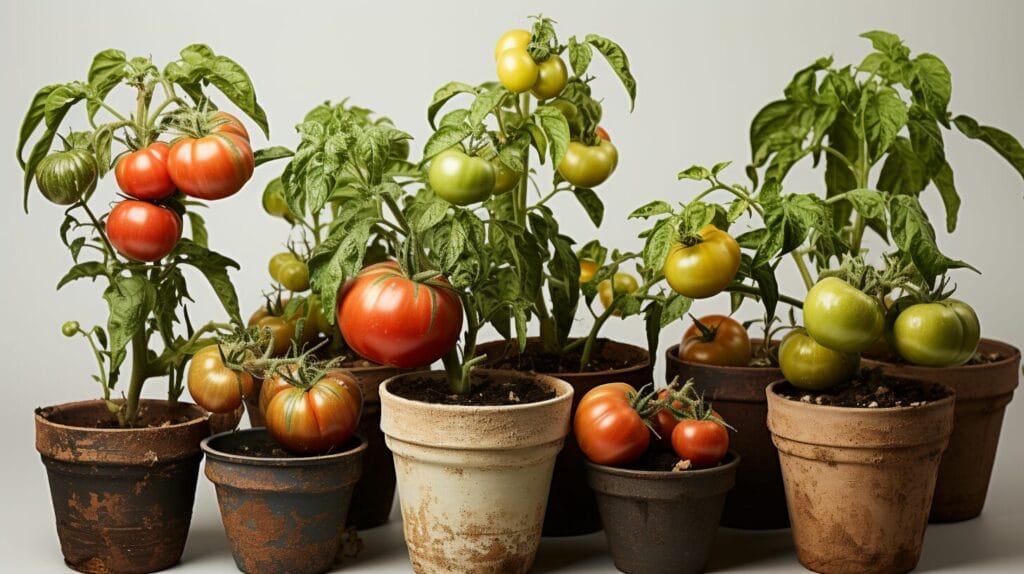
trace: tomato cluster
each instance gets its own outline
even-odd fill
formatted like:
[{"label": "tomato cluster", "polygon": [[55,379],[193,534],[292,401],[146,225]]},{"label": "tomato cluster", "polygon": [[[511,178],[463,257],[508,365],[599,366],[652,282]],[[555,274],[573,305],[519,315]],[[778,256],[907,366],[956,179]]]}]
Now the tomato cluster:
[{"label": "tomato cluster", "polygon": [[540,62],[535,61],[528,48],[532,40],[532,32],[521,29],[515,29],[504,33],[497,42],[494,53],[498,77],[502,84],[510,91],[517,94],[529,91],[537,98],[541,100],[557,97],[564,89],[568,80],[568,70],[563,59],[555,53]]}]

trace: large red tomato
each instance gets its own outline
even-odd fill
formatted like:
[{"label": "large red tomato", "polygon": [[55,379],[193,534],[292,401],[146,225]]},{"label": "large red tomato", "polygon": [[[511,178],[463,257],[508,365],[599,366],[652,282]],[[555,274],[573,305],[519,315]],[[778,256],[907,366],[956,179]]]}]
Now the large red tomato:
[{"label": "large red tomato", "polygon": [[230,113],[222,111],[216,111],[209,117],[216,121],[222,122],[210,130],[215,133],[232,133],[241,137],[247,141],[251,140],[247,129],[239,119]]},{"label": "large red tomato", "polygon": [[338,325],[347,344],[362,357],[377,363],[404,368],[428,365],[443,357],[457,342],[463,323],[463,310],[460,298],[447,287],[447,282],[440,278],[418,283],[406,275],[395,262],[384,262],[367,267],[343,289],[339,296],[338,313]]},{"label": "large red tomato", "polygon": [[221,199],[237,193],[252,176],[254,168],[254,155],[247,138],[240,135],[230,122],[216,127],[212,133],[200,138],[183,137],[171,147],[167,165],[170,176],[177,187],[186,195],[205,200]]},{"label": "large red tomato", "polygon": [[[710,315],[699,318],[699,326],[696,322],[688,328],[679,347],[678,354],[680,359],[687,362],[721,366],[746,367],[750,365],[752,354],[752,348],[747,331],[742,324],[725,315]],[[703,332],[701,325],[708,331]]]},{"label": "large red tomato", "polygon": [[617,382],[604,384],[596,387],[584,395],[577,408],[574,421],[574,432],[581,450],[589,460],[598,464],[609,465],[617,465],[628,464],[638,459],[646,450],[650,441],[650,432],[643,419],[632,404],[631,399],[638,392],[627,383]]},{"label": "large red tomato", "polygon": [[156,142],[146,147],[123,156],[116,165],[115,174],[117,182],[122,191],[135,198],[147,200],[158,200],[170,196],[175,190],[175,186],[168,173],[167,164],[170,149],[167,143],[161,142]]},{"label": "large red tomato", "polygon": [[277,392],[270,397],[264,411],[268,433],[283,447],[291,453],[303,455],[323,454],[344,446],[354,435],[358,427],[363,400],[359,387],[352,376],[343,371],[336,370],[329,372],[307,388],[302,388],[278,381],[280,374],[268,381]]},{"label": "large red tomato", "polygon": [[125,200],[116,205],[109,214],[106,223],[106,232],[111,244],[123,255],[133,260],[150,262],[160,260],[171,252],[181,237],[182,231],[182,222],[178,214],[167,208],[143,201]]}]

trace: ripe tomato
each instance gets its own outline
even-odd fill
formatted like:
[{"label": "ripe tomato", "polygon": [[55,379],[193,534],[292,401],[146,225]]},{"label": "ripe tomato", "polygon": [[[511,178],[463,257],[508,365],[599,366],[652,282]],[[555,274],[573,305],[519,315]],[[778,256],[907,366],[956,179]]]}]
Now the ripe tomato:
[{"label": "ripe tomato", "polygon": [[[662,448],[671,448],[671,440],[673,431],[679,421],[674,414],[667,409],[661,409],[655,413],[651,420],[651,430],[656,434],[654,438]],[[664,400],[668,394],[668,389],[662,389],[658,395],[658,400]],[[679,401],[672,401],[672,407],[678,409],[683,409],[683,404]]]},{"label": "ripe tomato", "polygon": [[496,185],[495,169],[490,162],[480,157],[471,157],[459,150],[450,149],[440,153],[432,159],[428,175],[430,186],[439,197],[455,205],[464,206],[479,202],[488,198],[494,190]]},{"label": "ripe tomato", "polygon": [[281,446],[293,454],[314,455],[326,453],[343,446],[353,437],[358,427],[363,401],[359,386],[350,375],[342,371],[331,371],[307,388],[291,386],[276,393],[266,406],[265,414],[267,431]]},{"label": "ripe tomato", "polygon": [[115,168],[116,181],[123,192],[135,198],[146,200],[159,200],[167,197],[174,193],[175,186],[168,172],[167,164],[170,147],[165,142],[155,142],[146,147],[123,156],[118,162]]},{"label": "ripe tomato", "polygon": [[779,349],[779,364],[785,378],[796,387],[808,390],[825,390],[849,379],[856,374],[860,361],[860,355],[853,353],[844,353],[822,346],[807,334],[806,329],[794,329],[782,339]]},{"label": "ripe tomato", "polygon": [[171,148],[167,163],[169,174],[175,185],[185,194],[199,199],[210,200],[222,199],[237,193],[252,176],[254,168],[254,156],[247,138],[242,137],[230,129],[223,129],[227,124],[221,124],[222,131],[216,131],[199,139],[184,137],[175,142]]},{"label": "ripe tomato", "polygon": [[496,44],[494,52],[494,58],[496,62],[500,55],[507,50],[517,48],[526,50],[532,38],[532,32],[522,29],[514,29],[506,32],[501,36]]},{"label": "ripe tomato", "polygon": [[579,282],[581,284],[587,283],[592,280],[598,268],[596,261],[589,259],[580,259],[579,262],[580,269]]},{"label": "ripe tomato", "polygon": [[352,349],[365,358],[377,363],[404,368],[409,368],[429,365],[444,356],[457,342],[463,323],[463,308],[459,297],[448,288],[445,280],[438,278],[423,282],[417,282],[408,277],[395,262],[386,262],[365,267],[357,277],[348,284],[340,295],[337,320],[344,339]]},{"label": "ripe tomato", "polygon": [[617,166],[618,154],[616,147],[609,141],[602,139],[599,145],[591,146],[575,141],[570,142],[566,152],[559,164],[557,170],[565,180],[577,187],[586,188],[593,188],[605,182],[611,175]]},{"label": "ripe tomato", "polygon": [[729,444],[729,436],[726,427],[713,420],[682,419],[673,429],[671,440],[673,449],[680,458],[691,462],[693,468],[708,468],[717,465],[724,457],[728,450]]},{"label": "ripe tomato", "polygon": [[808,333],[818,343],[833,350],[849,353],[860,353],[884,334],[885,320],[884,311],[879,301],[852,286],[847,282],[835,277],[826,277],[814,285],[807,294],[803,308],[804,323]]},{"label": "ripe tomato", "polygon": [[211,413],[231,413],[240,406],[244,397],[252,392],[254,382],[250,373],[235,371],[225,366],[218,345],[214,344],[203,348],[192,357],[188,371],[188,390],[195,402]]},{"label": "ripe tomato", "polygon": [[638,391],[626,383],[617,382],[604,384],[596,387],[584,395],[577,408],[574,421],[574,433],[582,451],[589,460],[598,464],[609,465],[619,465],[628,464],[638,459],[647,449],[650,439],[650,433],[641,416],[635,409],[630,398]]},{"label": "ripe tomato", "polygon": [[664,265],[664,273],[669,284],[675,291],[687,297],[695,299],[711,297],[723,291],[733,280],[739,268],[741,257],[739,245],[732,236],[709,223],[699,231],[700,242],[690,246],[680,243],[673,244]]},{"label": "ripe tomato", "polygon": [[568,71],[565,63],[559,55],[551,55],[548,59],[538,65],[538,77],[531,90],[533,94],[537,99],[542,100],[558,96],[566,86],[568,77]]},{"label": "ripe tomato", "polygon": [[280,316],[270,315],[265,307],[261,307],[249,318],[248,326],[257,326],[263,329],[269,329],[274,342],[273,345],[272,354],[276,356],[282,356],[288,353],[292,346],[293,340],[295,337],[295,322]]},{"label": "ripe tomato", "polygon": [[902,311],[897,317],[893,327],[893,345],[901,357],[914,364],[926,366],[941,367],[963,365],[975,354],[980,338],[980,322],[974,310],[967,304],[959,300],[949,299],[941,302],[915,304]]},{"label": "ripe tomato", "polygon": [[688,362],[721,366],[746,367],[750,365],[752,349],[748,334],[742,324],[727,316],[721,315],[708,315],[699,319],[699,323],[708,329],[707,333],[703,332],[698,324],[694,323],[685,333],[678,351],[679,359]]},{"label": "ripe tomato", "polygon": [[498,159],[490,160],[495,174],[495,181],[493,189],[493,195],[499,195],[508,192],[515,188],[520,182],[520,175],[508,167]]},{"label": "ripe tomato", "polygon": [[[614,275],[612,280],[604,280],[598,286],[598,292],[601,302],[605,309],[609,308],[614,300],[616,294],[634,293],[639,287],[636,278],[629,273],[619,272]],[[616,316],[622,316],[621,310],[617,309],[612,314]]]},{"label": "ripe tomato", "polygon": [[510,91],[516,94],[530,90],[538,81],[540,70],[539,66],[525,48],[513,47],[502,52],[497,59],[497,75],[501,83]]},{"label": "ripe tomato", "polygon": [[97,164],[92,153],[84,149],[72,149],[47,155],[38,164],[35,175],[35,181],[42,195],[49,201],[58,205],[70,205],[80,200],[96,184],[98,176]]},{"label": "ripe tomato", "polygon": [[213,121],[222,122],[210,129],[212,133],[229,133],[244,138],[247,142],[250,141],[250,136],[245,126],[236,116],[224,111],[216,111],[210,116]]},{"label": "ripe tomato", "polygon": [[114,206],[107,218],[106,225],[107,236],[114,248],[124,256],[134,260],[150,262],[162,259],[172,251],[181,237],[182,231],[182,222],[177,213],[167,208],[143,201],[133,200],[124,200]]}]

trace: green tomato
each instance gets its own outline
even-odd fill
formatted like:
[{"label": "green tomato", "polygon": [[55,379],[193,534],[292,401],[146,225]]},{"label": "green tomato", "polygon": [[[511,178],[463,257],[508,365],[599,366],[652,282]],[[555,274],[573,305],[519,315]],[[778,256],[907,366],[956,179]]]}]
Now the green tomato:
[{"label": "green tomato", "polygon": [[43,158],[36,167],[35,178],[37,186],[44,197],[51,202],[58,205],[69,205],[78,201],[91,189],[95,186],[98,176],[97,164],[92,153],[84,149],[73,149],[50,154]]},{"label": "green tomato", "polygon": [[531,91],[537,99],[542,100],[558,96],[563,90],[567,84],[568,74],[567,68],[562,58],[557,55],[553,55],[546,60],[538,65],[539,69],[538,78]]},{"label": "green tomato", "polygon": [[501,83],[510,91],[517,94],[530,90],[538,81],[540,70],[539,66],[524,47],[513,47],[502,52],[497,59],[497,75]]},{"label": "green tomato", "polygon": [[804,324],[809,335],[818,343],[830,349],[846,353],[860,353],[883,335],[885,326],[884,310],[878,301],[839,278],[828,277],[821,280],[811,288],[805,299],[803,308]]},{"label": "green tomato", "polygon": [[450,149],[442,152],[432,159],[428,177],[430,186],[437,195],[455,205],[464,206],[486,200],[494,190],[496,177],[494,168],[489,160],[479,157],[471,157],[459,150]]},{"label": "green tomato", "polygon": [[284,195],[282,179],[279,177],[271,181],[266,187],[263,193],[262,200],[262,205],[266,213],[278,217],[285,218],[291,214],[290,210]]},{"label": "green tomato", "polygon": [[609,141],[601,140],[598,145],[591,146],[578,142],[570,142],[567,150],[557,168],[562,177],[574,186],[584,188],[593,188],[606,181],[614,171],[617,165],[618,155],[616,147]]},{"label": "green tomato", "polygon": [[802,328],[791,331],[781,342],[779,350],[779,364],[785,378],[796,387],[808,390],[825,390],[852,378],[856,374],[861,357],[855,353],[844,353],[832,350],[819,344]]},{"label": "green tomato", "polygon": [[274,255],[270,260],[268,266],[268,270],[271,277],[274,281],[281,282],[281,269],[286,265],[299,261],[296,255],[291,252],[283,252]]},{"label": "green tomato", "polygon": [[493,190],[493,195],[499,195],[512,190],[520,183],[520,175],[508,167],[498,158],[491,160],[491,164],[494,169],[495,175],[495,182]]},{"label": "green tomato", "polygon": [[299,260],[295,260],[281,265],[278,276],[279,281],[284,288],[293,292],[299,292],[304,291],[310,287],[310,276],[307,264]]},{"label": "green tomato", "polygon": [[62,334],[66,337],[72,337],[76,335],[79,331],[81,325],[76,321],[72,320],[64,323],[61,328]]},{"label": "green tomato", "polygon": [[941,302],[915,304],[902,311],[893,323],[893,345],[898,354],[911,363],[924,366],[941,367],[963,365],[974,355],[980,340],[980,322],[974,310],[967,304],[958,300],[950,299]]}]

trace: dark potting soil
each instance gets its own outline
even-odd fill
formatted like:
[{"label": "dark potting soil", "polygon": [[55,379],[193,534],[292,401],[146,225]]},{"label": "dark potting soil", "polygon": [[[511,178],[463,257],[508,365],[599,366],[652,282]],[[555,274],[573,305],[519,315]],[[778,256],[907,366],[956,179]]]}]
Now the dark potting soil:
[{"label": "dark potting soil", "polygon": [[[101,429],[111,429],[122,428],[116,416],[110,412],[88,411],[64,411],[51,408],[38,409],[40,416],[54,423],[74,427]],[[142,404],[137,416],[136,423],[132,428],[160,428],[186,423],[196,418],[185,413],[174,416],[167,416],[166,409],[153,410]]]},{"label": "dark potting soil", "polygon": [[[262,433],[257,434],[248,433],[222,438],[211,446],[215,449],[226,454],[259,458],[309,458],[309,455],[295,455],[283,449],[268,434]],[[359,439],[354,439],[348,443],[323,454],[327,455],[337,452],[343,452],[355,448],[359,443]]]},{"label": "dark potting soil", "polygon": [[554,398],[556,394],[554,390],[527,379],[501,380],[483,375],[474,378],[470,393],[464,396],[453,394],[446,379],[411,377],[389,383],[388,390],[392,393],[403,398],[433,404],[472,406],[503,406],[534,403]]},{"label": "dark potting soil", "polygon": [[950,394],[942,386],[926,383],[886,378],[879,369],[863,370],[857,378],[825,391],[807,391],[796,387],[787,382],[775,388],[775,392],[787,399],[827,406],[869,408],[915,407],[946,398]]},{"label": "dark potting soil", "polygon": [[488,368],[552,374],[571,373],[589,373],[625,369],[638,364],[634,357],[608,357],[603,352],[606,340],[596,340],[592,349],[590,361],[581,372],[580,367],[580,361],[582,357],[582,349],[576,349],[563,354],[542,351],[533,346],[528,347],[524,353],[520,354],[513,349],[500,358],[488,363]]},{"label": "dark potting soil", "polygon": [[[655,471],[662,472],[669,471],[684,472],[689,469],[687,462],[681,461],[680,457],[671,450],[652,445],[638,460],[624,468],[631,470],[644,471]],[[727,454],[725,459],[715,467],[731,460],[731,455]]]}]

